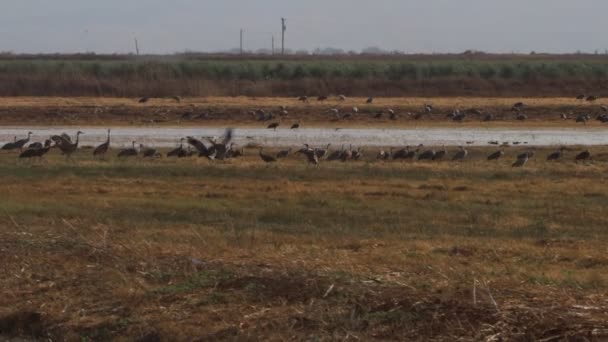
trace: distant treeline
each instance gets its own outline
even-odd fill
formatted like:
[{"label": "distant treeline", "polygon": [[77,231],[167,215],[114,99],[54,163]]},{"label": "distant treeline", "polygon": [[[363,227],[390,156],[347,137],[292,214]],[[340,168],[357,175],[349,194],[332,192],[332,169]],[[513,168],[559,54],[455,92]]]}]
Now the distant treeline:
[{"label": "distant treeline", "polygon": [[578,93],[591,93],[604,96],[608,78],[608,58],[593,55],[537,56],[468,56],[464,55],[395,57],[391,56],[371,56],[314,58],[293,56],[282,59],[254,57],[180,55],[176,56],[118,56],[72,55],[22,56],[0,55],[0,96],[117,96],[122,97],[179,95],[184,96],[205,96],[212,95],[283,96],[343,94],[353,96],[543,96],[572,96]]}]

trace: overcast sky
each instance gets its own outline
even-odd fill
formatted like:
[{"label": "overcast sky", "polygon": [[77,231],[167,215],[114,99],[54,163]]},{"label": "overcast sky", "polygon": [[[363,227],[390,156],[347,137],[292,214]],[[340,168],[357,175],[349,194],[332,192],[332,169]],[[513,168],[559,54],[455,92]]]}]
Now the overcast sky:
[{"label": "overcast sky", "polygon": [[239,47],[239,28],[245,28],[245,49],[271,48],[271,35],[275,34],[279,47],[281,15],[289,19],[285,46],[292,49],[312,49],[331,46],[348,50],[358,50],[371,46],[410,52],[459,52],[470,49],[492,52],[574,52],[578,50],[589,52],[608,49],[608,1],[601,0],[246,0],[16,0],[3,2],[0,17],[0,51],[27,52],[76,52],[93,51],[98,53],[133,52],[133,37],[137,36],[143,53],[170,53],[188,50],[201,51],[218,51]]}]

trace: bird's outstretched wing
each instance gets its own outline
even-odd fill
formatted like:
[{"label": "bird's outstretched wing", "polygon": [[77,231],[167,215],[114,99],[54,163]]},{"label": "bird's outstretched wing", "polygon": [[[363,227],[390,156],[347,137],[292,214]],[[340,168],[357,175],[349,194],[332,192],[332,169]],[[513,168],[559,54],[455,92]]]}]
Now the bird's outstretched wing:
[{"label": "bird's outstretched wing", "polygon": [[227,128],[224,133],[224,134],[222,142],[223,145],[226,146],[230,143],[233,137],[234,131],[234,129],[232,128]]},{"label": "bird's outstretched wing", "polygon": [[57,146],[65,146],[71,144],[71,139],[66,139],[66,135],[65,133],[61,135],[55,135],[51,136],[51,140],[55,142]]},{"label": "bird's outstretched wing", "polygon": [[207,154],[208,150],[208,149],[204,144],[203,142],[195,138],[189,136],[187,139],[188,144],[189,144],[198,150],[198,152],[203,154]]}]

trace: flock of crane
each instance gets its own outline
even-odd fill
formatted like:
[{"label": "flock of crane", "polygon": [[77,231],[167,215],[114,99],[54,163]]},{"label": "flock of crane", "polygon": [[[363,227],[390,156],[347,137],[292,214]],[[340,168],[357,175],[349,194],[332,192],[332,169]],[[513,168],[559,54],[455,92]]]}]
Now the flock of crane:
[{"label": "flock of crane", "polygon": [[[493,121],[496,119],[493,114],[477,108],[462,109],[456,108],[447,113],[446,117],[455,122],[462,122],[469,117],[475,117],[485,122]],[[332,115],[331,121],[345,120],[350,119],[359,114],[359,108],[355,106],[348,111],[342,113],[340,108],[335,107],[328,110],[328,113]],[[561,113],[559,117],[563,120],[573,120],[577,123],[586,123],[592,119],[592,115],[588,113],[576,115],[572,113]],[[519,121],[524,121],[528,119],[528,115],[525,112],[526,105],[523,101],[512,104],[511,111],[515,113],[514,118]],[[386,115],[391,120],[396,120],[400,117],[398,113],[390,107],[372,112],[372,118],[377,119],[381,119]],[[436,113],[437,111],[432,104],[424,104],[421,111],[417,113],[406,113],[407,116],[417,120],[421,119],[428,115]],[[261,109],[248,112],[259,121],[268,122],[278,118],[273,112],[267,112]],[[276,130],[280,125],[282,119],[288,116],[287,106],[279,106],[278,117],[279,121],[274,121],[269,124],[267,128]],[[602,105],[598,108],[602,111],[594,117],[596,120],[602,123],[608,123],[608,106]],[[598,100],[599,96],[591,95],[588,96],[581,94],[575,97],[577,100],[592,103]],[[317,101],[326,101],[330,97],[322,95],[317,97]],[[297,100],[307,103],[310,99],[306,96],[301,96]],[[374,101],[374,97],[368,97],[364,104],[372,104]],[[301,123],[298,121],[289,128],[293,129],[300,128]],[[339,95],[337,98],[338,102],[347,100],[344,95]]]},{"label": "flock of crane", "polygon": [[[173,157],[182,158],[195,156],[204,157],[210,160],[226,160],[240,157],[244,155],[244,148],[236,149],[233,141],[233,129],[227,129],[221,139],[214,138],[198,139],[190,136],[180,139],[180,146],[166,153],[166,157]],[[20,150],[19,159],[42,158],[54,147],[60,150],[63,155],[68,159],[78,150],[80,136],[84,132],[78,131],[73,139],[66,133],[52,136],[43,143],[39,142],[29,143],[33,132],[29,132],[26,138],[7,143],[2,146],[1,150]],[[423,150],[424,146],[420,144],[415,150],[408,146],[401,148],[391,148],[387,151],[380,149],[375,158],[382,161],[393,160],[439,161],[443,160],[464,161],[469,155],[469,151],[462,145],[451,157],[445,146],[438,150],[432,149]],[[330,144],[321,148],[315,148],[305,143],[303,147],[293,152],[295,154],[305,156],[309,164],[318,165],[322,161],[337,161],[362,160],[364,151],[361,147],[353,149],[352,145],[347,149],[343,144],[340,150],[330,151]],[[126,158],[140,156],[144,158],[161,158],[161,154],[157,149],[140,144],[138,148],[134,140],[131,147],[118,150],[117,158]],[[259,158],[266,163],[274,163],[291,155],[292,149],[282,150],[275,154],[265,153],[263,148],[259,148]],[[111,130],[108,128],[106,141],[94,148],[91,154],[97,158],[104,158],[110,151]],[[512,167],[522,167],[534,156],[534,152],[528,151],[517,155]],[[566,148],[562,148],[548,155],[546,159],[552,161],[563,159]],[[577,154],[574,158],[576,162],[591,160],[592,156],[588,149]],[[504,149],[500,149],[486,156],[488,161],[501,159],[505,154]],[[188,146],[184,148],[184,141]]]}]

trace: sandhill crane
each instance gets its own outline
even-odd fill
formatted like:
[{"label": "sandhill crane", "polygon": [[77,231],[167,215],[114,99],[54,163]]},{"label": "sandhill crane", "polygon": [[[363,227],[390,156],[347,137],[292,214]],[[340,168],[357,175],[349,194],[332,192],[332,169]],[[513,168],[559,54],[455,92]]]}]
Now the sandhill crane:
[{"label": "sandhill crane", "polygon": [[581,101],[585,99],[586,96],[584,94],[580,94],[576,96],[577,101],[578,100],[582,100]]},{"label": "sandhill crane", "polygon": [[338,96],[338,100],[340,101],[344,101],[346,100],[346,96],[341,94]]},{"label": "sandhill crane", "polygon": [[181,138],[180,141],[180,145],[176,148],[172,150],[167,153],[167,157],[183,157],[186,155],[186,151],[183,147],[183,143],[185,139],[186,138]]},{"label": "sandhill crane", "polygon": [[582,114],[578,116],[577,116],[576,120],[574,121],[578,123],[581,122],[585,124],[586,124],[589,119],[590,121],[590,115],[586,114]]},{"label": "sandhill crane", "polygon": [[601,107],[600,105],[600,109],[605,113],[608,113],[608,106],[604,105],[603,105]]},{"label": "sandhill crane", "polygon": [[144,104],[142,103],[146,103],[152,98],[148,97],[144,97],[140,98],[138,102]]},{"label": "sandhill crane", "polygon": [[297,153],[304,154],[307,158],[308,163],[311,164],[318,165],[319,163],[319,159],[317,151],[317,149],[313,149],[308,146],[309,145],[305,144],[305,148],[303,148],[297,151]]},{"label": "sandhill crane", "polygon": [[232,147],[231,147],[229,155],[230,158],[236,158],[244,156],[244,150],[242,147],[240,150],[236,150]]},{"label": "sandhill crane", "polygon": [[71,158],[71,155],[77,150],[79,142],[79,136],[84,133],[80,131],[76,132],[76,140],[73,144],[63,135],[65,134],[59,135],[55,135],[50,138],[55,142],[55,144],[62,152],[67,158]]},{"label": "sandhill crane", "polygon": [[279,122],[275,122],[270,124],[266,127],[269,129],[274,129],[276,132],[277,127],[279,126]]},{"label": "sandhill crane", "polygon": [[4,150],[11,150],[15,149],[16,135],[13,142],[9,142],[3,145],[1,149]]},{"label": "sandhill crane", "polygon": [[395,110],[390,109],[388,110],[389,114],[389,119],[392,120],[397,120],[398,118],[397,114],[393,111]]},{"label": "sandhill crane", "polygon": [[405,159],[405,155],[407,154],[409,147],[410,146],[406,146],[406,148],[402,148],[394,152],[392,146],[389,150],[390,154],[394,160],[403,159]]},{"label": "sandhill crane", "polygon": [[460,110],[456,108],[457,109],[455,109],[450,113],[446,115],[449,118],[454,118],[456,116],[461,114],[461,111]]},{"label": "sandhill crane", "polygon": [[594,101],[598,100],[599,97],[597,96],[589,95],[591,96],[587,96],[586,101],[590,102],[594,102]]},{"label": "sandhill crane", "polygon": [[420,160],[432,160],[434,159],[436,154],[435,150],[431,150],[428,150],[420,154],[417,159]]},{"label": "sandhill crane", "polygon": [[348,150],[343,150],[340,156],[340,160],[343,162],[345,162],[350,159],[352,159],[353,154],[352,145],[350,145]]},{"label": "sandhill crane", "polygon": [[317,97],[317,101],[324,101],[328,99],[328,97],[323,95]]},{"label": "sandhill crane", "polygon": [[283,159],[288,157],[292,150],[292,148],[290,148],[286,150],[282,150],[277,153],[276,158],[277,159]]},{"label": "sandhill crane", "polygon": [[308,102],[308,97],[306,96],[300,96],[298,99],[299,101],[304,102]]},{"label": "sandhill crane", "polygon": [[367,104],[372,104],[374,100],[374,99],[375,98],[370,96],[366,101]]},{"label": "sandhill crane", "polygon": [[[329,150],[329,148],[331,144],[326,144],[328,145],[324,148],[318,148],[314,149],[315,153],[318,158],[319,159],[323,159],[327,154]],[[304,145],[307,147],[308,147],[308,145]]]},{"label": "sandhill crane", "polygon": [[40,142],[34,142],[30,144],[26,147],[29,149],[39,149],[44,147],[44,145]]},{"label": "sandhill crane", "polygon": [[106,154],[109,148],[110,142],[110,135],[111,129],[108,129],[107,132],[107,137],[106,141],[95,148],[93,152],[93,156],[102,156]]},{"label": "sandhill crane", "polygon": [[584,151],[576,155],[575,160],[576,161],[585,161],[591,159],[591,155],[589,151],[587,150]]},{"label": "sandhill crane", "polygon": [[359,110],[358,107],[353,107],[352,110],[353,113],[356,114],[360,111]]},{"label": "sandhill crane", "polygon": [[138,155],[138,151],[135,146],[136,142],[134,141],[132,141],[132,147],[130,148],[123,149],[116,155],[120,158],[124,158],[129,157],[136,156]]},{"label": "sandhill crane", "polygon": [[447,154],[448,153],[446,148],[444,147],[446,146],[442,146],[442,150],[436,151],[436,152],[432,159],[432,160],[436,161],[434,160],[438,161],[444,158]]},{"label": "sandhill crane", "polygon": [[489,155],[488,154],[487,160],[489,161],[493,160],[497,160],[501,158],[504,154],[504,152],[503,150],[499,150],[495,152]]},{"label": "sandhill crane", "polygon": [[335,161],[340,159],[342,154],[344,151],[344,145],[342,145],[340,150],[337,150],[329,154],[327,158],[328,161]]},{"label": "sandhill crane", "polygon": [[296,129],[300,128],[300,123],[298,122],[293,124],[292,125],[290,128],[291,129]]},{"label": "sandhill crane", "polygon": [[521,167],[525,166],[525,165],[534,154],[533,152],[525,152],[518,155],[516,160],[512,165],[512,167]]},{"label": "sandhill crane", "polygon": [[19,158],[24,159],[28,159],[36,157],[41,158],[50,150],[52,141],[50,140],[46,140],[43,148],[30,148],[22,152],[19,156]]},{"label": "sandhill crane", "polygon": [[419,150],[418,149],[414,150],[410,150],[410,146],[406,146],[406,152],[402,159],[409,160],[414,159]]},{"label": "sandhill crane", "polygon": [[193,137],[189,136],[187,138],[186,136],[187,143],[192,146],[198,151],[199,155],[199,157],[208,157],[210,154],[209,148],[201,141]]},{"label": "sandhill crane", "polygon": [[526,105],[522,102],[517,102],[512,106],[512,110],[514,111],[518,111],[519,112],[523,110],[525,106]]},{"label": "sandhill crane", "polygon": [[454,155],[452,159],[453,161],[464,160],[468,155],[468,150],[466,149],[462,146],[459,146],[460,150]]},{"label": "sandhill crane", "polygon": [[363,154],[363,149],[362,151],[361,147],[358,147],[357,149],[352,152],[352,159],[354,160],[358,160],[362,158]]},{"label": "sandhill crane", "polygon": [[139,147],[140,147],[140,151],[142,155],[142,157],[147,158],[159,157],[161,156],[160,153],[158,153],[156,149],[148,147],[146,147],[142,144],[140,144]]},{"label": "sandhill crane", "polygon": [[453,121],[460,122],[464,121],[466,114],[463,112],[459,112],[453,116],[452,119]]},{"label": "sandhill crane", "polygon": [[386,160],[390,159],[391,153],[384,150],[380,150],[377,155],[375,159]]},{"label": "sandhill crane", "polygon": [[429,104],[425,104],[424,107],[424,111],[425,113],[429,113],[429,114],[433,112],[433,106]]},{"label": "sandhill crane", "polygon": [[562,158],[565,147],[561,147],[559,150],[549,154],[546,159],[548,161],[554,161],[558,160]]},{"label": "sandhill crane", "polygon": [[596,120],[600,121],[600,122],[604,123],[608,122],[608,114],[604,113],[605,114],[601,114],[596,116]]},{"label": "sandhill crane", "polygon": [[[33,134],[32,132],[28,132],[27,138],[17,140],[12,143],[12,149],[21,149],[29,142],[32,134]],[[3,149],[11,149],[11,148],[4,148],[3,146]]]},{"label": "sandhill crane", "polygon": [[263,153],[263,148],[260,148],[259,153],[260,158],[265,162],[268,163],[272,163],[277,161],[277,159],[273,156],[266,154]]},{"label": "sandhill crane", "polygon": [[221,142],[218,142],[214,139],[207,139],[212,145],[212,150],[210,151],[210,155],[213,154],[215,155],[214,159],[223,160],[226,158],[226,154],[231,146],[231,142],[234,132],[233,128],[229,128],[225,130],[225,131]]},{"label": "sandhill crane", "polygon": [[568,114],[564,113],[562,113],[561,112],[560,117],[562,120],[567,120],[568,118]]}]

